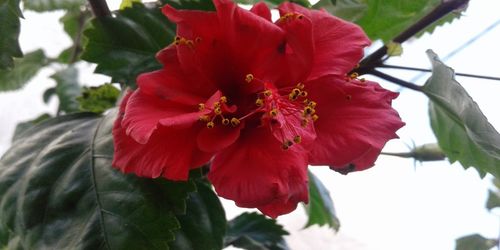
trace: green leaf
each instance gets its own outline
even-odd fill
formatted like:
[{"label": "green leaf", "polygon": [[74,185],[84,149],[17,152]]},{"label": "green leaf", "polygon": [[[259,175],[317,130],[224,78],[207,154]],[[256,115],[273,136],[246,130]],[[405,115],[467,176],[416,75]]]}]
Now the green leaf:
[{"label": "green leaf", "polygon": [[185,9],[200,10],[213,11],[215,10],[215,6],[214,6],[212,1],[208,0],[160,0],[162,4],[162,5],[167,4],[168,4],[177,9]]},{"label": "green leaf", "polygon": [[[312,7],[318,9],[323,8],[336,16],[348,21],[355,22],[362,27],[365,32],[372,40],[381,39],[386,43],[390,41],[403,31],[415,23],[430,12],[442,2],[442,0],[339,0],[335,1],[329,0],[321,0]],[[452,21],[460,16],[457,12],[462,11],[458,9],[456,13],[447,15],[428,27],[420,33],[431,32],[438,26]]]},{"label": "green leaf", "polygon": [[73,43],[71,46],[65,49],[59,54],[57,58],[59,62],[68,64],[77,61],[83,49],[81,44],[83,39],[82,35],[83,31],[88,24],[88,20],[93,16],[89,11],[83,11],[79,9],[75,10],[71,10],[66,12],[67,13],[58,20],[62,23],[65,31],[72,41]]},{"label": "green leaf", "polygon": [[0,69],[0,91],[10,91],[19,89],[23,87],[30,79],[36,75],[41,68],[47,64],[47,60],[43,51],[40,49],[35,51],[28,53],[23,57],[25,58],[14,59],[14,68],[10,69]]},{"label": "green leaf", "polygon": [[500,194],[499,192],[495,192],[491,190],[489,190],[488,196],[486,204],[486,208],[489,210],[499,207],[500,207]]},{"label": "green leaf", "polygon": [[19,123],[16,126],[12,140],[12,142],[14,142],[21,137],[22,137],[22,134],[32,127],[39,123],[52,117],[50,114],[45,113],[35,118],[35,119]]},{"label": "green leaf", "polygon": [[228,222],[228,226],[226,236],[224,240],[226,246],[232,245],[236,247],[251,250],[284,250],[289,249],[283,237],[283,236],[288,234],[281,225],[277,224],[276,220],[267,218],[261,214],[255,213],[244,213]]},{"label": "green leaf", "polygon": [[52,97],[52,96],[56,95],[56,87],[52,87],[47,89],[46,89],[43,94],[43,99],[44,103],[48,104],[48,103]]},{"label": "green leaf", "polygon": [[141,3],[141,0],[122,0],[121,5],[120,3],[119,9],[122,10],[126,8],[129,8],[133,6],[133,3]]},{"label": "green leaf", "polygon": [[322,183],[313,173],[309,171],[308,173],[309,179],[309,203],[306,208],[308,215],[308,221],[305,227],[308,227],[314,225],[318,225],[320,226],[327,225],[332,228],[336,231],[338,231],[340,227],[340,222],[336,215],[332,199],[328,190]]},{"label": "green leaf", "polygon": [[478,234],[472,234],[474,235],[470,235],[462,237],[456,240],[456,246],[455,250],[488,250],[496,246],[497,242],[495,239],[488,239]]},{"label": "green leaf", "polygon": [[19,18],[23,16],[19,6],[21,2],[18,0],[0,0],[0,33],[1,31],[0,40],[0,70],[14,67],[13,57],[22,57],[23,55],[18,41],[20,30],[20,22]]},{"label": "green leaf", "polygon": [[106,84],[96,87],[84,87],[83,91],[81,96],[78,96],[76,100],[78,101],[80,110],[99,114],[110,108],[114,107],[121,92],[111,84]]},{"label": "green leaf", "polygon": [[84,0],[23,0],[25,9],[40,12],[58,10],[62,9],[65,10],[77,10],[86,3],[85,2]]},{"label": "green leaf", "polygon": [[166,17],[163,16],[159,8],[146,8],[144,5],[135,3],[132,8],[127,8],[118,12],[115,17],[102,18],[98,21],[92,20],[92,27],[86,30],[84,33],[87,39],[81,58],[90,62],[97,63],[96,73],[101,73],[112,77],[112,82],[118,82],[135,88],[135,79],[141,73],[155,70],[162,67],[155,59],[155,53],[172,42],[175,35],[175,26],[167,21]]},{"label": "green leaf", "polygon": [[466,168],[473,166],[483,177],[486,173],[490,173],[496,177],[500,177],[500,135],[488,121],[477,105],[462,86],[454,79],[454,71],[450,68],[442,63],[434,52],[430,50],[427,53],[432,63],[433,71],[432,75],[423,87],[423,91],[430,98],[429,110],[432,129],[437,138],[439,146],[447,156],[451,163],[458,161]]},{"label": "green leaf", "polygon": [[12,146],[0,160],[0,237],[0,245],[17,246],[22,249],[168,249],[168,243],[174,240],[174,234],[179,228],[179,223],[174,214],[184,212],[187,193],[195,190],[194,182],[170,182],[163,179],[150,179],[140,178],[134,175],[126,175],[111,167],[113,155],[113,140],[111,132],[116,111],[107,116],[103,117],[90,113],[80,113],[63,116],[48,120],[28,130]]},{"label": "green leaf", "polygon": [[56,94],[59,99],[59,110],[66,113],[70,113],[79,111],[79,107],[78,103],[75,99],[81,94],[81,88],[78,82],[78,70],[72,66],[71,66],[66,69],[59,71],[51,76],[57,83],[55,90]]},{"label": "green leaf", "polygon": [[225,212],[217,196],[208,184],[198,181],[196,182],[197,192],[190,193],[186,203],[187,207],[185,215],[178,215],[177,217],[181,225],[181,229],[177,233],[175,237],[175,241],[170,244],[172,249],[193,250],[214,250],[223,248],[223,239],[225,234],[226,224]]}]

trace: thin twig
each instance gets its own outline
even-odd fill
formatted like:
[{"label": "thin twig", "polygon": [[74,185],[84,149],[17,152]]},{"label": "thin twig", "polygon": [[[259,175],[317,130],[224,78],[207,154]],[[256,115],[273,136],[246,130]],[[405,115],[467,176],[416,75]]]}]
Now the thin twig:
[{"label": "thin twig", "polygon": [[87,10],[80,11],[78,18],[78,23],[77,32],[76,36],[73,41],[73,46],[71,56],[68,62],[70,65],[78,60],[78,56],[82,50],[82,47],[81,43],[86,17],[86,15],[88,10],[86,9]]},{"label": "thin twig", "polygon": [[[384,64],[377,67],[384,68],[397,69],[414,71],[427,72],[432,72],[432,70],[430,69],[419,68],[413,67],[400,66],[394,65],[390,65]],[[459,73],[455,72],[455,75],[460,76],[485,79],[491,80],[495,80],[500,81],[500,77],[487,76],[481,75],[470,74],[464,73]]]},{"label": "thin twig", "polygon": [[[452,0],[448,1],[444,1],[439,5],[432,11],[417,22],[405,30],[393,39],[392,41],[396,43],[402,43],[415,35],[436,21],[453,11],[463,6],[469,2],[469,0]],[[382,59],[387,53],[387,48],[385,45],[380,48],[368,56],[360,62],[360,67],[355,71],[360,74],[365,74],[372,69],[376,67],[381,65]]]},{"label": "thin twig", "polygon": [[408,82],[403,80],[373,69],[370,71],[366,73],[369,74],[376,76],[393,83],[413,90],[421,92],[423,91],[421,86]]},{"label": "thin twig", "polygon": [[102,18],[111,16],[111,13],[108,6],[106,2],[106,0],[88,0],[89,3],[91,7],[93,13],[96,18]]}]

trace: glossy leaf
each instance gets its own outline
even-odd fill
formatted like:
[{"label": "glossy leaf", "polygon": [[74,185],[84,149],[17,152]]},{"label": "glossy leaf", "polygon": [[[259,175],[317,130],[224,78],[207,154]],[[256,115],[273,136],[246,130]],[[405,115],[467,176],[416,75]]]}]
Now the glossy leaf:
[{"label": "glossy leaf", "polygon": [[[391,41],[395,37],[430,12],[442,2],[441,0],[347,0],[321,0],[312,7],[320,10],[322,8],[339,17],[348,21],[355,22],[360,25],[369,37],[374,40],[381,39],[386,43]],[[458,10],[453,14],[447,15],[424,30],[420,34],[427,32],[431,32],[438,26],[451,21],[460,16]]]},{"label": "glossy leaf", "polygon": [[462,237],[456,240],[456,246],[455,250],[488,250],[496,246],[497,242],[496,240],[492,239],[488,239],[478,234],[472,234],[474,235],[470,235]]},{"label": "glossy leaf", "polygon": [[332,199],[328,190],[322,183],[313,173],[309,171],[308,173],[309,179],[309,204],[305,206],[308,214],[308,221],[305,227],[316,225],[320,226],[327,225],[332,228],[336,231],[338,231],[340,227],[340,222],[336,215]]},{"label": "glossy leaf", "polygon": [[35,119],[19,123],[16,126],[12,140],[12,142],[14,142],[21,137],[22,137],[23,133],[27,131],[27,130],[43,121],[48,119],[52,117],[50,114],[45,113],[35,118]]},{"label": "glossy leaf", "polygon": [[193,182],[170,182],[163,179],[149,179],[139,178],[134,175],[126,175],[111,167],[113,148],[111,129],[114,119],[114,113],[104,117],[89,113],[77,113],[48,120],[30,129],[19,138],[0,160],[0,241],[0,246],[8,244],[10,249],[168,249],[168,243],[174,239],[175,231],[179,229],[179,223],[175,215],[185,211],[185,199],[188,193],[195,190]]},{"label": "glossy leaf", "polygon": [[114,107],[121,92],[111,84],[106,84],[96,87],[84,88],[81,96],[77,97],[77,100],[79,104],[79,110],[96,113],[101,113],[108,109]]},{"label": "glossy leaf", "polygon": [[79,107],[78,103],[75,99],[81,94],[81,88],[78,82],[78,70],[71,66],[66,69],[59,71],[51,76],[57,83],[55,89],[56,94],[59,99],[59,111],[62,111],[66,113],[70,113],[79,111]]},{"label": "glossy leaf", "polygon": [[17,0],[0,0],[0,29],[1,33],[0,38],[0,70],[14,67],[13,57],[18,57],[18,58],[23,56],[18,40],[20,31],[20,22],[19,18],[23,16],[19,6],[21,1]]},{"label": "glossy leaf", "polygon": [[14,63],[15,67],[11,69],[0,69],[0,91],[10,91],[19,89],[23,87],[31,78],[35,76],[42,67],[46,65],[47,61],[43,50],[40,49],[35,51],[28,53],[22,58],[14,59]]},{"label": "glossy leaf", "polygon": [[196,181],[197,192],[190,193],[186,201],[186,213],[177,217],[182,228],[176,234],[175,241],[170,244],[172,249],[192,250],[223,249],[223,239],[225,234],[226,224],[225,212],[220,202],[218,197],[211,188],[209,184],[200,181]]},{"label": "glossy leaf", "polygon": [[432,129],[438,140],[439,145],[446,155],[451,163],[458,161],[466,168],[473,166],[483,177],[486,173],[490,173],[497,177],[500,177],[500,135],[488,121],[477,105],[462,86],[454,79],[454,71],[450,68],[442,63],[434,52],[429,50],[427,53],[431,61],[433,69],[432,75],[423,87],[423,91],[430,98],[429,110]]},{"label": "glossy leaf", "polygon": [[23,0],[24,6],[25,9],[40,12],[58,10],[62,9],[67,10],[73,10],[78,9],[85,4],[85,0]]},{"label": "glossy leaf", "polygon": [[224,241],[226,246],[232,245],[236,247],[251,250],[282,250],[289,249],[285,242],[283,236],[288,234],[281,225],[277,224],[276,220],[267,218],[261,214],[255,213],[244,213],[228,222],[228,226],[226,236]]},{"label": "glossy leaf", "polygon": [[90,62],[97,63],[96,73],[101,73],[112,77],[112,82],[119,82],[135,88],[136,77],[141,73],[155,70],[161,68],[155,57],[156,52],[171,43],[175,35],[175,28],[173,24],[169,23],[163,15],[158,7],[152,8],[146,8],[144,5],[135,3],[132,8],[127,8],[118,12],[115,17],[102,18],[98,21],[94,19],[91,22],[91,27],[84,32],[87,41],[81,58]]}]

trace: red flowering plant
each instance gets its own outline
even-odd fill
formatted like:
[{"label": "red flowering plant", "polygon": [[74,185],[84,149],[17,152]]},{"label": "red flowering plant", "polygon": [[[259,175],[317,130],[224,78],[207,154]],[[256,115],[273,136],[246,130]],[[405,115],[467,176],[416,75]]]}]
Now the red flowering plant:
[{"label": "red flowering plant", "polygon": [[140,75],[137,80],[138,89],[127,93],[121,103],[120,112],[113,129],[115,149],[113,165],[124,172],[152,178],[162,177],[172,180],[186,180],[190,170],[211,162],[208,177],[219,196],[233,200],[240,207],[256,208],[272,218],[293,211],[299,202],[308,202],[307,165],[328,165],[331,169],[343,173],[371,168],[387,140],[397,137],[395,132],[404,125],[390,103],[398,94],[384,89],[374,82],[361,79],[350,73],[363,56],[363,49],[371,42],[358,26],[335,17],[324,11],[310,10],[292,3],[283,3],[279,7],[280,18],[273,23],[269,8],[263,3],[256,4],[248,11],[227,0],[214,0],[216,11],[177,10],[168,5],[161,10],[171,21],[177,24],[177,35],[174,42],[157,54],[157,58],[163,65],[162,69]]}]

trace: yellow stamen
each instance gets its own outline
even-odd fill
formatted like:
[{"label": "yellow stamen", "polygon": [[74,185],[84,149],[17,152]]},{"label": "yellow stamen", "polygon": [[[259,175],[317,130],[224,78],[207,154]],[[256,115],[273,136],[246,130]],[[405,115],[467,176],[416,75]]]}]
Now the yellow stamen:
[{"label": "yellow stamen", "polygon": [[294,101],[297,99],[298,95],[293,94],[295,93],[290,93],[289,96],[289,100]]},{"label": "yellow stamen", "polygon": [[199,111],[203,111],[205,108],[205,104],[201,103],[197,105],[199,106],[198,107]]},{"label": "yellow stamen", "polygon": [[289,140],[285,141],[282,145],[282,148],[285,150],[289,149],[289,146],[290,148],[293,144],[293,142]]},{"label": "yellow stamen", "polygon": [[306,97],[308,94],[308,92],[306,91],[301,91],[300,94],[302,97]]},{"label": "yellow stamen", "polygon": [[263,100],[259,98],[258,98],[255,103],[258,107],[264,106],[263,105]]},{"label": "yellow stamen", "polygon": [[245,78],[245,81],[248,83],[250,83],[252,80],[253,82],[254,76],[251,74],[247,74]]},{"label": "yellow stamen", "polygon": [[223,119],[222,120],[222,124],[227,126],[230,122],[229,119],[225,118]]},{"label": "yellow stamen", "polygon": [[312,118],[313,122],[317,121],[319,118],[319,116],[315,114],[312,116]]},{"label": "yellow stamen", "polygon": [[223,103],[227,103],[227,97],[226,96],[222,96],[220,99],[220,102]]},{"label": "yellow stamen", "polygon": [[309,106],[314,109],[317,105],[317,103],[313,101],[311,101],[308,103],[308,107]]},{"label": "yellow stamen", "polygon": [[206,115],[201,115],[199,118],[200,121],[204,122],[208,122],[209,121],[209,117]]},{"label": "yellow stamen", "polygon": [[312,107],[308,106],[304,108],[303,114],[306,115],[310,115],[315,113],[315,111]]},{"label": "yellow stamen", "polygon": [[236,118],[232,117],[234,118],[231,118],[231,122],[230,120],[232,126],[236,127],[236,126],[240,124],[240,120]]},{"label": "yellow stamen", "polygon": [[308,124],[308,120],[304,119],[301,120],[301,125],[302,127],[306,127]]},{"label": "yellow stamen", "polygon": [[294,137],[293,140],[294,142],[298,144],[299,143],[301,143],[301,136],[298,136],[298,135]]},{"label": "yellow stamen", "polygon": [[275,117],[277,116],[278,112],[278,110],[277,109],[273,109],[269,112],[270,116]]},{"label": "yellow stamen", "polygon": [[304,89],[305,85],[302,83],[298,83],[297,86],[297,88],[302,89]]},{"label": "yellow stamen", "polygon": [[272,93],[271,90],[265,90],[264,93],[264,95],[268,97],[271,96]]},{"label": "yellow stamen", "polygon": [[221,109],[222,108],[218,107],[214,109],[214,113],[217,115],[221,115],[222,113]]},{"label": "yellow stamen", "polygon": [[355,72],[353,72],[350,76],[351,79],[355,79],[355,78],[359,77],[359,74]]},{"label": "yellow stamen", "polygon": [[211,129],[212,128],[215,126],[214,122],[211,121],[206,124],[207,128]]}]

